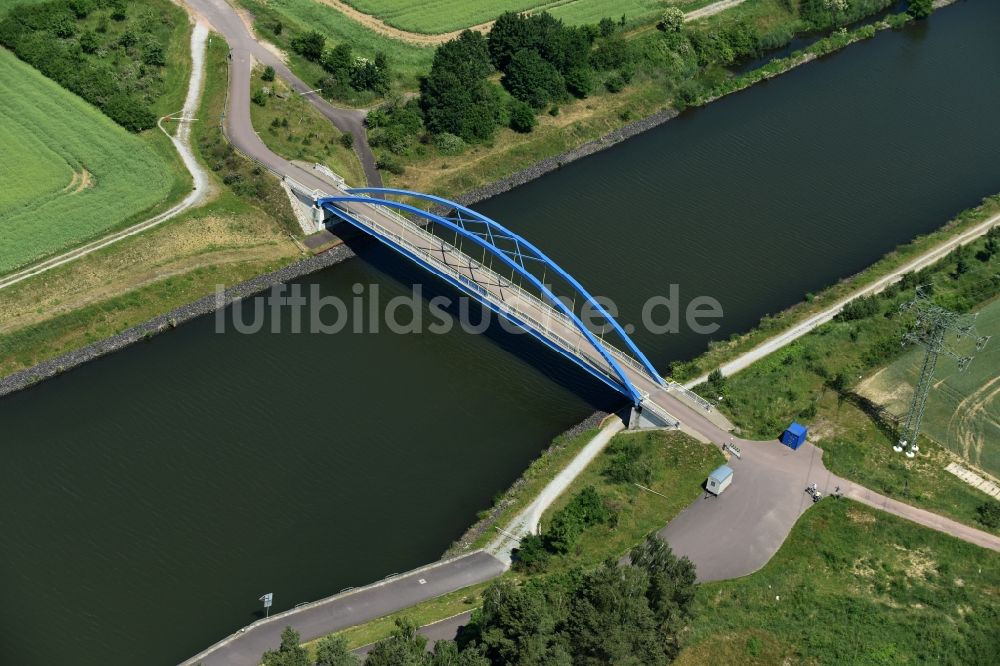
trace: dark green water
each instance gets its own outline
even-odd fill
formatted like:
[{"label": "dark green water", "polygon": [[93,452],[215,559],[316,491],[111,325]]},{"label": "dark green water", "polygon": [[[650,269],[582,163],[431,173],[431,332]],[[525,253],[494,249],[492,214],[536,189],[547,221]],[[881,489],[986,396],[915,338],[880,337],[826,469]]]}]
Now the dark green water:
[{"label": "dark green water", "polygon": [[[214,335],[214,319],[207,318],[0,402],[0,537],[4,553],[0,565],[0,664],[174,664],[255,618],[261,593],[275,592],[276,611],[434,559],[555,435],[599,407],[616,406],[617,398],[522,336],[452,334]],[[481,209],[529,237],[596,293],[615,298],[624,322],[637,322],[643,300],[677,282],[683,299],[710,294],[724,305],[721,338],[872,262],[885,252],[1000,188],[1000,124],[995,121],[1000,102],[1000,2],[964,2],[903,33],[889,33],[720,102],[482,205]],[[324,294],[350,298],[353,283],[379,284],[383,301],[422,281],[435,294],[435,282],[383,250],[363,243],[361,257],[303,281],[319,284]],[[699,353],[708,339],[693,335],[653,336],[640,330],[635,337],[658,366]]]}]

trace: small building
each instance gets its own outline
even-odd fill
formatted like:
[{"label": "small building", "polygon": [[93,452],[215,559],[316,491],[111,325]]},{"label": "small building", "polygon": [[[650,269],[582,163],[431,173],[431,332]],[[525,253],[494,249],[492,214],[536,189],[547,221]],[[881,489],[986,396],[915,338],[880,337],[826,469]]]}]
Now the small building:
[{"label": "small building", "polygon": [[716,495],[720,494],[731,484],[733,477],[733,470],[726,465],[722,465],[710,473],[706,482],[706,490]]},{"label": "small building", "polygon": [[797,449],[806,440],[808,431],[806,427],[796,422],[792,422],[790,426],[785,430],[780,439],[781,442],[793,450]]}]

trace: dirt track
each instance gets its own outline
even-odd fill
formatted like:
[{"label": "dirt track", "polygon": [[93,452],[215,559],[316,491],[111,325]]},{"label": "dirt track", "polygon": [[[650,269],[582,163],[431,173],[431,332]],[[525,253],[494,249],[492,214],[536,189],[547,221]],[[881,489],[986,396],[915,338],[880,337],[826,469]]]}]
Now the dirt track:
[{"label": "dirt track", "polygon": [[[318,0],[340,12],[352,20],[379,34],[395,39],[420,46],[435,46],[455,38],[465,29],[433,35],[406,31],[387,24],[373,16],[362,12],[339,0]],[[487,32],[494,21],[490,21],[468,28],[483,33]]]},{"label": "dirt track", "polygon": [[[464,29],[438,34],[427,34],[408,31],[389,25],[376,17],[358,10],[341,0],[317,0],[338,11],[359,24],[381,35],[419,46],[435,46],[457,37]],[[693,11],[685,15],[685,21],[692,21],[710,16],[740,4],[746,0],[722,0]],[[492,25],[493,20],[467,28],[476,32],[486,33]],[[546,3],[526,12],[539,11],[546,9],[550,3]]]}]

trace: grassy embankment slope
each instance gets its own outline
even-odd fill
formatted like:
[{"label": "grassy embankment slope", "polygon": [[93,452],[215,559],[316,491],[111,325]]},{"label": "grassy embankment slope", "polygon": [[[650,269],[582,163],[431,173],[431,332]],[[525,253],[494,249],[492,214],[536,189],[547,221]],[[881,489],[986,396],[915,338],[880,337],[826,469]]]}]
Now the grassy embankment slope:
[{"label": "grassy embankment slope", "polygon": [[[0,103],[0,131],[18,167],[4,177],[10,184],[0,199],[0,223],[4,240],[0,253],[0,273],[5,273],[111,231],[136,223],[170,207],[190,190],[190,179],[169,139],[155,128],[132,136],[92,106],[3,50],[3,94]],[[85,32],[96,34],[101,44],[115,44],[125,33],[140,34],[161,44],[167,65],[155,73],[147,66],[144,75],[122,73],[131,66],[110,53],[81,54],[80,67],[108,66],[116,72],[115,76],[137,78],[134,84],[147,92],[151,110],[161,116],[181,108],[190,74],[190,26],[182,9],[165,0],[148,3],[128,2],[126,21],[108,21],[109,9],[98,9],[73,24],[74,35],[63,39],[69,43]],[[12,0],[1,0],[0,19],[15,5],[26,4]]]},{"label": "grassy embankment slope", "polygon": [[[934,386],[928,399],[923,425],[924,434],[993,476],[1000,476],[1000,369],[1000,302],[995,300],[980,311],[976,321],[978,334],[992,337],[992,341],[979,353],[966,371],[960,373],[955,364],[945,360],[936,369]],[[914,348],[889,365],[860,382],[857,391],[898,418],[906,414],[924,357],[923,349]],[[967,344],[962,353],[972,353]]]},{"label": "grassy embankment slope", "polygon": [[[985,658],[997,649],[993,630],[1000,607],[997,591],[1000,580],[999,555],[850,501],[827,499],[807,511],[772,560],[762,570],[741,579],[703,585],[699,591],[685,649],[677,663],[698,664],[714,658],[721,663],[767,664],[790,660],[807,663],[989,663]],[[616,453],[614,443],[595,461],[543,518],[543,526],[583,488],[593,485],[607,504],[618,510],[618,522],[588,526],[568,554],[552,557],[544,574],[559,574],[575,566],[592,567],[607,557],[619,557],[646,534],[666,523],[700,493],[704,475],[719,462],[719,452],[676,433],[619,434],[615,443],[638,437],[651,456],[654,494],[608,479],[607,471]],[[408,617],[423,625],[478,607],[486,583],[458,591],[342,632],[353,648],[388,637],[398,617]],[[504,575],[522,581],[528,574],[513,572]]]},{"label": "grassy embankment slope", "polygon": [[[569,553],[551,556],[544,574],[564,572],[573,568],[595,566],[610,557],[618,559],[651,532],[663,527],[702,492],[702,485],[708,473],[722,462],[723,458],[716,448],[706,446],[679,432],[652,431],[640,433],[622,433],[614,437],[607,447],[566,490],[542,517],[542,533],[551,524],[552,515],[564,507],[583,489],[592,485],[614,517],[610,522],[585,529]],[[427,624],[477,607],[487,583],[460,590],[342,632],[353,648],[368,644],[390,635],[396,618],[408,617],[420,624]],[[576,437],[562,440],[550,454],[542,457],[525,475],[527,482],[517,490],[517,496],[532,498],[540,489],[550,477],[544,470],[563,467],[556,461],[571,458],[577,444],[589,441],[596,431],[589,431]],[[650,474],[646,491],[628,482],[616,482],[609,477],[608,470],[619,453],[619,446],[633,442],[642,453],[639,463]],[[505,576],[522,581],[528,574],[509,571]],[[506,513],[511,513],[522,507],[516,502],[505,504]],[[496,535],[491,532],[484,536],[491,538]]]},{"label": "grassy embankment slope", "polygon": [[[695,64],[689,48],[672,51],[671,41],[653,27],[661,11],[645,11],[640,0],[626,17],[625,35],[631,57],[630,83],[614,94],[602,84],[608,73],[597,72],[597,84],[586,98],[561,102],[555,112],[539,114],[537,126],[527,135],[500,127],[490,141],[465,147],[459,154],[440,150],[433,141],[420,143],[388,158],[405,168],[405,174],[383,174],[390,185],[453,197],[502,178],[544,159],[570,150],[620,128],[623,124],[671,108],[707,101],[719,93],[754,83],[751,77],[737,77],[717,63]],[[357,54],[370,58],[378,51],[387,53],[394,76],[393,94],[416,92],[418,77],[427,73],[434,50],[382,35],[318,0],[241,0],[255,14],[258,34],[289,52],[292,38],[315,28],[326,37],[328,47],[348,42]],[[763,49],[785,44],[794,34],[817,28],[832,30],[830,17],[805,16],[798,4],[772,0],[754,0],[685,26],[684,32],[699,33],[709,42],[737,26],[746,26]],[[621,3],[597,0],[581,3],[529,3],[571,23],[593,23],[605,16],[618,20],[623,11]],[[389,4],[376,0],[365,0],[364,9],[390,22],[433,25],[445,10],[436,4]],[[514,5],[504,2],[464,7],[466,14],[446,24],[462,27],[487,20]],[[852,6],[839,22],[854,20],[890,5],[891,0],[865,0]],[[292,64],[306,81],[319,82],[325,75],[321,67],[291,53]],[[335,102],[370,106],[380,101],[369,92]],[[675,3],[689,10],[705,3]],[[785,69],[802,61],[802,56],[783,64]],[[382,147],[375,147],[381,158],[388,152]],[[280,22],[280,34],[273,29]],[[822,44],[814,49],[824,53]]]},{"label": "grassy embankment slope", "polygon": [[[811,440],[823,448],[826,468],[883,494],[997,534],[999,530],[979,524],[977,508],[989,498],[944,470],[953,455],[935,442],[921,438],[921,453],[913,460],[891,451],[896,439],[896,424],[878,408],[858,396],[855,389],[862,378],[900,357],[905,350],[900,343],[913,318],[900,312],[900,306],[913,298],[917,285],[924,285],[940,305],[962,312],[972,312],[1000,295],[999,254],[984,253],[990,238],[981,238],[878,295],[846,308],[841,316],[733,376],[697,389],[707,395],[724,397],[720,406],[747,438],[773,438],[792,418],[811,425]],[[996,367],[987,363],[976,372],[985,385],[996,375]],[[979,217],[994,214],[1000,201],[993,197],[976,212]],[[941,361],[941,371],[947,373],[954,371],[947,361]],[[928,421],[935,419],[930,411]]]},{"label": "grassy embankment slope", "polygon": [[[210,204],[168,222],[161,226],[4,290],[0,302],[0,374],[6,375],[116,333],[166,311],[212,293],[218,284],[229,286],[286,265],[301,257],[300,250],[287,234],[297,227],[284,192],[270,175],[257,173],[249,163],[232,154],[218,124],[226,99],[228,49],[222,39],[213,39],[206,58],[206,86],[199,117],[205,120],[192,126],[192,141],[195,151],[210,169],[217,194]],[[232,185],[223,185],[223,177]]]},{"label": "grassy embankment slope", "polygon": [[686,666],[711,662],[751,664],[799,663],[820,664],[992,664],[1000,648],[996,627],[1000,613],[1000,555],[850,501],[826,499],[805,513],[773,559],[761,570],[742,579],[701,585],[697,594],[688,645],[675,663]]}]

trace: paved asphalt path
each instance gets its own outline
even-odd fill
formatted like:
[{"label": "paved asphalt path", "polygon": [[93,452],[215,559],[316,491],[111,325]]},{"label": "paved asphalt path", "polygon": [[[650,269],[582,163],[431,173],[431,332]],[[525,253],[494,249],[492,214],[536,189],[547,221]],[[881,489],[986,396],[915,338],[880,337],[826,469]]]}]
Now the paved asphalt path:
[{"label": "paved asphalt path", "polygon": [[[246,629],[232,635],[200,654],[184,662],[183,666],[198,664],[205,666],[251,666],[258,663],[261,655],[265,650],[279,647],[281,630],[290,625],[299,632],[304,641],[309,640],[380,617],[428,599],[494,578],[504,572],[504,564],[481,550],[468,555],[434,564],[386,581],[338,595],[258,621]],[[443,635],[448,632],[442,628],[438,633]]]},{"label": "paved asphalt path", "polygon": [[[794,451],[776,440],[768,442],[737,439],[733,441],[742,451],[742,458],[732,457],[728,464],[735,473],[731,484],[719,497],[706,493],[693,503],[658,533],[677,554],[689,557],[696,564],[698,581],[714,581],[749,575],[764,566],[780,547],[797,520],[812,504],[812,498],[804,490],[814,482],[825,497],[820,501],[836,501],[831,496],[838,488],[844,496],[927,527],[985,548],[1000,552],[1000,538],[941,516],[886,497],[827,471],[822,460],[823,450],[807,442]],[[727,442],[728,438],[715,441]]]},{"label": "paved asphalt path", "polygon": [[[227,134],[231,142],[255,159],[310,186],[309,182],[302,181],[296,173],[287,171],[287,161],[281,159],[278,165],[269,163],[276,156],[268,150],[256,135],[250,121],[249,110],[250,83],[254,61],[274,67],[276,74],[289,84],[292,89],[299,93],[309,92],[312,88],[296,76],[276,54],[258,42],[250,32],[240,14],[225,0],[184,0],[185,4],[214,28],[228,43],[232,51],[232,60],[230,70],[229,106],[226,122]],[[317,94],[308,94],[307,99],[342,132],[353,134],[354,146],[362,165],[368,186],[382,187],[381,175],[376,167],[375,159],[367,140],[364,124],[366,110],[337,108]]]}]

